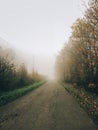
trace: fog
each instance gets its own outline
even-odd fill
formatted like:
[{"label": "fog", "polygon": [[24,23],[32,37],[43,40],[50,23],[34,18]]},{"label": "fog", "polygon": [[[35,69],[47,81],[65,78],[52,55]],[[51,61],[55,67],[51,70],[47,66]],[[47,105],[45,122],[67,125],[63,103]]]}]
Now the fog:
[{"label": "fog", "polygon": [[[52,75],[54,75],[53,71],[50,71],[53,66],[55,63],[55,57],[47,55],[41,54],[42,55],[38,54],[33,54],[32,52],[31,56],[29,52],[29,54],[24,52],[17,49],[9,43],[3,39],[1,37],[0,40],[0,49],[1,47],[0,53],[0,57],[1,55],[5,57],[6,57],[17,65],[21,65],[23,63],[25,64],[27,68],[29,73],[30,73],[34,70],[33,69],[39,73],[49,77],[50,78],[54,78],[54,76]],[[51,65],[50,63],[51,60]]]},{"label": "fog", "polygon": [[40,73],[48,76],[53,79],[54,75],[55,71],[54,72],[55,60],[57,55],[64,44],[68,39],[70,35],[71,31],[71,26],[76,19],[83,16],[84,9],[83,2],[82,0],[30,0],[2,0],[4,1],[0,1],[0,45],[4,48],[10,48],[14,51],[18,58],[18,62],[23,62],[27,65],[29,72],[33,69],[37,70]]}]

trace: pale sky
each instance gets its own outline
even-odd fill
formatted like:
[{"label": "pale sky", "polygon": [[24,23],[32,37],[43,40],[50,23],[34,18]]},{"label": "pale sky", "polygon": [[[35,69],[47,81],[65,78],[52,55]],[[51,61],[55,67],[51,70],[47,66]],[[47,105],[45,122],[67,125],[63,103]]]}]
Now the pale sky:
[{"label": "pale sky", "polygon": [[58,52],[62,47],[68,38],[69,38],[71,31],[70,27],[75,21],[78,17],[82,17],[84,8],[83,5],[83,0],[0,0],[0,36],[11,44],[16,48],[24,53],[28,56],[32,63],[34,61],[30,59],[30,57],[34,57],[35,59],[36,68],[37,68],[39,72],[52,76],[53,72],[53,67],[55,62],[55,58]]}]

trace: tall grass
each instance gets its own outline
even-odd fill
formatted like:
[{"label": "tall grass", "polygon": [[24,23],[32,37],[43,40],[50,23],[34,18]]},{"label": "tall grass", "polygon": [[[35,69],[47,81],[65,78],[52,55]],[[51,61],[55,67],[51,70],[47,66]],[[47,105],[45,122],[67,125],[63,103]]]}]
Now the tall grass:
[{"label": "tall grass", "polygon": [[1,106],[10,102],[18,98],[19,97],[20,97],[28,92],[33,90],[37,88],[45,83],[45,81],[41,81],[36,83],[35,83],[32,85],[26,86],[22,88],[16,89],[12,91],[6,92],[1,93],[0,96],[0,106]]}]

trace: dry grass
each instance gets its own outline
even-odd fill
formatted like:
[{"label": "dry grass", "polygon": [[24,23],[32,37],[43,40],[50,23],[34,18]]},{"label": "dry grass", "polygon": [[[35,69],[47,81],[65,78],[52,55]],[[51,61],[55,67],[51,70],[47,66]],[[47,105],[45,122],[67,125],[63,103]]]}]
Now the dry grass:
[{"label": "dry grass", "polygon": [[84,89],[83,88],[79,88],[70,84],[63,84],[64,88],[72,95],[76,98],[81,107],[84,108],[84,109],[95,123],[96,124],[98,125],[98,96],[96,94],[88,92]]}]

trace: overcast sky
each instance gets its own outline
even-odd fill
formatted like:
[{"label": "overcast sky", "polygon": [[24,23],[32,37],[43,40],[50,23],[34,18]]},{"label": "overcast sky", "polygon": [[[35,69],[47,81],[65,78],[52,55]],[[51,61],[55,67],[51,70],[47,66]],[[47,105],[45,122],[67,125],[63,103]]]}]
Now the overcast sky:
[{"label": "overcast sky", "polygon": [[42,73],[47,74],[51,76],[53,73],[53,68],[55,60],[55,57],[66,41],[70,35],[71,31],[70,27],[77,18],[83,16],[83,11],[84,9],[83,4],[83,0],[0,0],[0,37],[1,37],[13,45],[13,46],[21,51],[27,55],[27,56],[34,57],[36,61],[36,68]]}]

